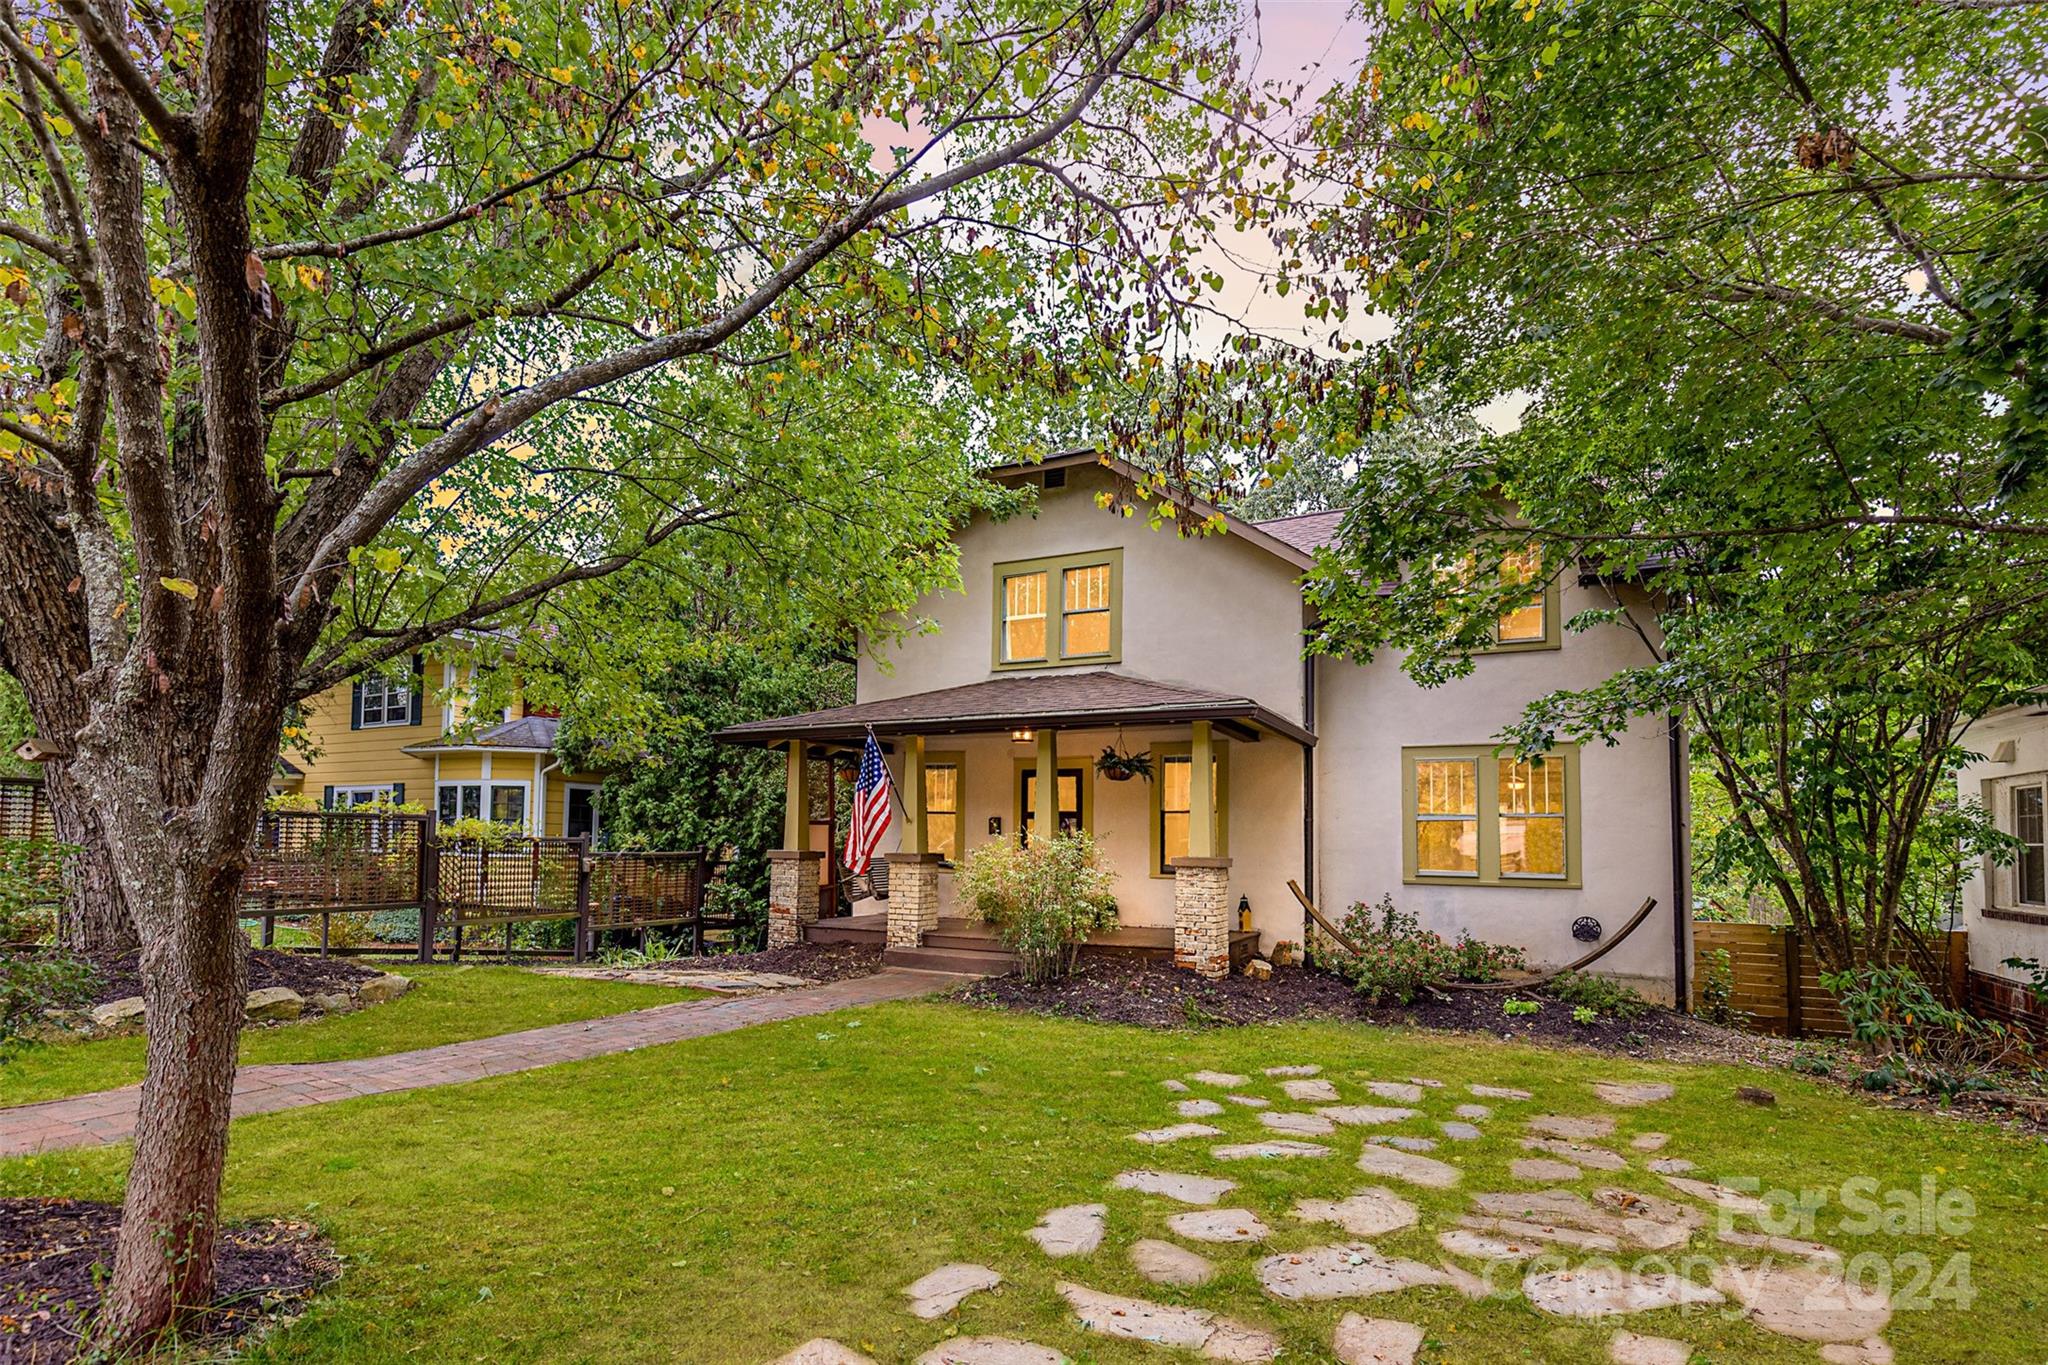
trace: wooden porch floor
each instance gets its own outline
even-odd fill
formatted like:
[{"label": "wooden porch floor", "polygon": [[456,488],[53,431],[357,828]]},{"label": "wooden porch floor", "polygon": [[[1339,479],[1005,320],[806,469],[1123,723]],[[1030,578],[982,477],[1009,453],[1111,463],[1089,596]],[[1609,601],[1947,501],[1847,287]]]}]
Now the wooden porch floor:
[{"label": "wooden porch floor", "polygon": [[[936,929],[925,934],[920,950],[889,949],[885,960],[900,966],[940,965],[939,958],[952,964],[944,969],[1002,972],[1015,965],[1015,957],[1004,950],[992,927],[980,921],[957,917],[941,917]],[[1173,954],[1173,929],[1169,926],[1133,925],[1091,936],[1081,950],[1084,956],[1124,956],[1170,961]],[[820,943],[855,943],[881,947],[886,941],[886,913],[870,913],[824,919],[805,928],[805,941]],[[1230,953],[1234,969],[1257,953],[1258,932],[1237,930],[1230,934]]]}]

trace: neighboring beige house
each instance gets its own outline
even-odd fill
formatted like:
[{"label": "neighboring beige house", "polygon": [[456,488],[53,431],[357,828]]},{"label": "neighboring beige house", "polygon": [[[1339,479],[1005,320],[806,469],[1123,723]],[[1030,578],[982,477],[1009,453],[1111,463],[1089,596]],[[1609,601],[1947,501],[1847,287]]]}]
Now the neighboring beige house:
[{"label": "neighboring beige house", "polygon": [[[1588,686],[1641,659],[1642,642],[1623,624],[1567,634],[1562,622],[1588,608],[1643,604],[1639,593],[1571,580],[1548,583],[1501,623],[1501,641],[1465,679],[1428,691],[1408,680],[1391,654],[1364,665],[1302,653],[1312,618],[1300,581],[1339,520],[1334,512],[1254,524],[1228,517],[1225,534],[1187,538],[1107,507],[1134,471],[1086,451],[990,475],[1038,489],[1035,512],[1002,522],[980,515],[957,534],[963,589],[928,596],[913,614],[936,625],[861,656],[854,706],[730,727],[727,741],[787,745],[794,757],[857,748],[870,726],[886,746],[904,804],[902,851],[890,857],[887,941],[899,961],[937,943],[959,948],[950,866],[964,849],[987,839],[1017,837],[1054,820],[1090,830],[1116,873],[1123,944],[1169,944],[1176,961],[1214,975],[1250,952],[1304,939],[1304,915],[1286,887],[1294,879],[1332,916],[1388,893],[1435,931],[1521,945],[1537,965],[1566,963],[1624,924],[1647,896],[1659,909],[1599,967],[1668,1002],[1685,969],[1684,829],[1682,751],[1663,725],[1636,727],[1615,747],[1565,748],[1538,766],[1497,755],[1495,736],[1536,696],[1562,686]],[[793,819],[771,875],[771,937],[793,942],[818,910],[796,868],[823,855]],[[1112,782],[1095,764],[1105,747],[1151,756],[1153,777]],[[791,762],[791,811],[805,809],[809,764]],[[1058,771],[1056,791],[1033,780],[1045,767]]]},{"label": "neighboring beige house", "polygon": [[2048,710],[2037,705],[2005,707],[1975,722],[1964,737],[1965,746],[1983,757],[1964,764],[1957,774],[1961,796],[1979,799],[1996,827],[2017,839],[2022,847],[2015,861],[1999,866],[1987,856],[1962,888],[1964,927],[1968,934],[1970,968],[1984,991],[2009,1012],[2031,1011],[2020,987],[2029,974],[2003,964],[2010,958],[2032,959],[2048,965]]},{"label": "neighboring beige house", "polygon": [[344,809],[382,799],[425,806],[444,823],[460,818],[485,818],[545,836],[597,835],[601,830],[600,772],[567,771],[554,750],[560,720],[516,702],[493,719],[479,719],[470,734],[455,733],[467,716],[457,684],[467,666],[452,658],[419,655],[407,675],[372,674],[338,685],[309,700],[304,713],[313,759],[294,752],[281,756],[272,789],[310,794],[324,807]]}]

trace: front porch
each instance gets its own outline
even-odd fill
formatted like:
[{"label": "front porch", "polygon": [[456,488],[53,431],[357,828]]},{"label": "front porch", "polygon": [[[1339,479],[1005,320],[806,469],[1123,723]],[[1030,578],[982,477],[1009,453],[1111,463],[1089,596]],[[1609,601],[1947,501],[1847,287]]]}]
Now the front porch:
[{"label": "front porch", "polygon": [[[1003,948],[991,926],[977,920],[949,916],[939,917],[935,928],[925,931],[918,947],[888,947],[888,913],[878,912],[824,919],[802,926],[803,941],[814,943],[849,943],[884,947],[884,961],[890,965],[938,970],[996,974],[1014,969],[1016,957]],[[1127,925],[1106,933],[1092,935],[1081,950],[1083,956],[1130,957],[1170,962],[1175,956],[1173,927],[1160,925]],[[1257,954],[1259,933],[1240,929],[1229,932],[1229,963],[1234,971]]]},{"label": "front porch", "polygon": [[[893,963],[982,971],[1007,971],[1012,959],[955,896],[954,865],[983,841],[1035,839],[1045,830],[1077,829],[1089,832],[1114,876],[1121,928],[1090,944],[1088,950],[1153,954],[1209,977],[1221,977],[1258,952],[1261,934],[1296,939],[1299,921],[1283,888],[1304,867],[1308,731],[1254,701],[1110,671],[1012,677],[731,727],[718,739],[774,747],[785,754],[787,782],[783,847],[770,854],[770,944],[852,939],[884,945]],[[856,916],[836,919],[820,897],[837,844],[831,788],[835,766],[848,763],[871,732],[885,748],[897,816],[896,848],[877,857],[886,867],[887,901],[855,903]],[[1150,760],[1136,772],[1097,768],[1104,752]]]}]

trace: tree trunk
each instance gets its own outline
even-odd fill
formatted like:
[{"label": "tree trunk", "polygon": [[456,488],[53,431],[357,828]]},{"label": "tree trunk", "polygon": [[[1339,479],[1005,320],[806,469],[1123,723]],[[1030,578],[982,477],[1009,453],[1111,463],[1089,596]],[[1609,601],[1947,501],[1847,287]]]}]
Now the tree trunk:
[{"label": "tree trunk", "polygon": [[65,864],[64,905],[59,926],[59,944],[70,951],[97,956],[117,955],[137,948],[138,935],[103,827],[88,797],[62,765],[53,765],[44,782],[58,840],[77,849]]}]

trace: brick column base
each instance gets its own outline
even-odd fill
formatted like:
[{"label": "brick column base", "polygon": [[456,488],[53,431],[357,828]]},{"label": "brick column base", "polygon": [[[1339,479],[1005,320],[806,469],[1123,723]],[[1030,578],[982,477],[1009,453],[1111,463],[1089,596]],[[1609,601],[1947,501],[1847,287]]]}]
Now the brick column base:
[{"label": "brick column base", "polygon": [[941,855],[934,853],[899,853],[884,854],[888,866],[889,890],[887,917],[886,946],[892,948],[915,948],[921,946],[923,934],[937,929],[939,914],[939,870]]},{"label": "brick column base", "polygon": [[772,850],[767,855],[769,866],[769,906],[767,947],[772,948],[794,946],[802,941],[804,926],[817,923],[820,913],[820,875],[823,851],[795,850]]},{"label": "brick column base", "polygon": [[1185,857],[1173,860],[1175,904],[1174,964],[1212,980],[1227,977],[1230,970],[1229,941],[1229,886],[1230,858]]}]

